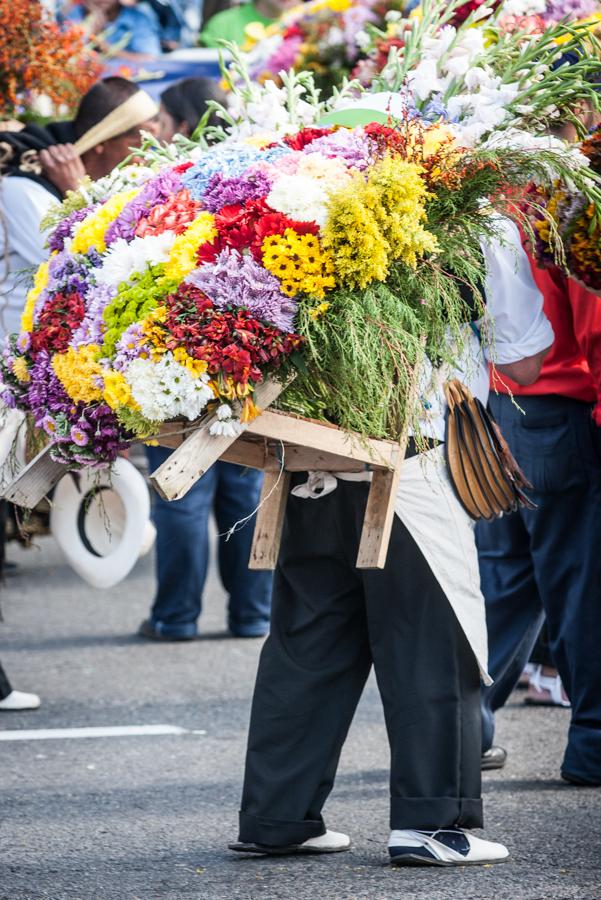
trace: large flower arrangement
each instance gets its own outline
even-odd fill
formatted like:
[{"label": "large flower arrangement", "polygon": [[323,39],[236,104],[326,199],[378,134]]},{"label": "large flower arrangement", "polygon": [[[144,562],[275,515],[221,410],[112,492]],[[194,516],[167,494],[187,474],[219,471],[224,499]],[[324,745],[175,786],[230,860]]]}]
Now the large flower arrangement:
[{"label": "large flower arrangement", "polygon": [[94,53],[86,48],[83,30],[76,27],[61,29],[53,20],[39,0],[13,0],[0,4],[0,118],[43,118],[54,113],[68,114],[74,110],[80,98],[99,77],[101,70]]},{"label": "large flower arrangement", "polygon": [[341,86],[362,54],[361,39],[367,24],[383,27],[388,10],[402,10],[403,0],[310,0],[285,14],[278,22],[256,35],[256,40],[247,47],[247,62],[250,76],[261,83],[269,80],[278,81],[281,71],[311,72],[317,88],[328,94],[336,87]]},{"label": "large flower arrangement", "polygon": [[[529,137],[525,148],[516,140],[473,144],[471,131],[420,116],[416,98],[382,93],[369,99],[384,112],[350,128],[332,124],[309,76],[288,75],[282,87],[244,82],[235,112],[221,111],[229,125],[218,134],[211,128],[196,143],[183,140],[161,149],[149,145],[140,165],[129,166],[96,183],[87,182],[48,217],[50,258],[38,270],[24,310],[21,333],[8,338],[0,362],[3,401],[27,411],[50,438],[54,458],[73,466],[106,466],[131,439],[152,437],[165,421],[195,419],[216,412],[212,431],[235,436],[256,413],[255,388],[267,378],[295,379],[284,393],[283,406],[367,435],[396,438],[406,418],[410,372],[425,337],[429,358],[453,362],[467,340],[466,323],[482,312],[480,290],[485,275],[480,244],[503,234],[499,212],[520,217],[527,185],[574,187],[601,210],[601,193],[587,157],[562,142]],[[337,117],[354,114],[347,93],[336,95]],[[272,131],[265,134],[265,115]]]}]

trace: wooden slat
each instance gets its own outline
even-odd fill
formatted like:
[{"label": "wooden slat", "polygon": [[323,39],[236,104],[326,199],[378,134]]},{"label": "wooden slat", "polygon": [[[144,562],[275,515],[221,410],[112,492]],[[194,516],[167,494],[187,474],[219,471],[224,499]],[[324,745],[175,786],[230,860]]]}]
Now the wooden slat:
[{"label": "wooden slat", "polygon": [[248,433],[257,435],[348,458],[365,463],[391,468],[395,466],[398,454],[398,443],[390,441],[371,439],[361,440],[342,430],[271,411],[267,409],[248,426]]},{"label": "wooden slat", "polygon": [[221,458],[224,461],[246,467],[257,469],[264,469],[269,459],[268,449],[265,442],[260,443],[256,441],[244,441],[243,438],[238,438],[223,454]]},{"label": "wooden slat", "polygon": [[274,570],[278,558],[287,499],[290,487],[290,473],[271,467],[265,474],[256,521],[249,563],[249,570]]},{"label": "wooden slat", "polygon": [[48,446],[38,454],[4,490],[3,497],[15,505],[29,509],[33,509],[49,492],[54,487],[67,471],[66,466],[53,460],[50,455],[50,447]]},{"label": "wooden slat", "polygon": [[286,471],[293,472],[313,471],[346,472],[358,473],[365,470],[365,463],[342,456],[322,452],[309,448],[291,445],[284,445],[284,463]]},{"label": "wooden slat", "polygon": [[[214,414],[197,430],[190,435],[149,478],[161,497],[167,500],[174,500],[183,497],[198,479],[228,450],[237,438],[210,435],[210,426],[218,419]],[[266,407],[273,403],[283,389],[283,385],[275,382],[267,382],[256,389],[255,401],[259,407]]]}]

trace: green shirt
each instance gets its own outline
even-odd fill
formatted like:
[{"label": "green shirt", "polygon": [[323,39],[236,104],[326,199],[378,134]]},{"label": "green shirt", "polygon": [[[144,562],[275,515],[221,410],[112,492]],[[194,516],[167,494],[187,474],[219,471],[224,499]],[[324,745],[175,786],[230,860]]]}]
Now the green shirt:
[{"label": "green shirt", "polygon": [[240,46],[245,43],[245,28],[250,24],[256,22],[266,26],[274,20],[261,15],[251,1],[220,12],[210,18],[200,35],[200,42],[207,47],[217,47],[219,39],[234,42]]}]

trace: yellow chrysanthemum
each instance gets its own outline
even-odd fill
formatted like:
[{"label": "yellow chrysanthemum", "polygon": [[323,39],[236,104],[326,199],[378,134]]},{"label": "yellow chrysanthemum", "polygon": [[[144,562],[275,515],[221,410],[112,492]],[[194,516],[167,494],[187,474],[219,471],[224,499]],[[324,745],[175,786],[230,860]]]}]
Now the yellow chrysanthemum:
[{"label": "yellow chrysanthemum", "polygon": [[87,253],[92,246],[102,253],[106,249],[105,234],[108,227],[120,214],[125,206],[139,193],[140,188],[135,188],[127,191],[120,192],[111,197],[99,208],[84,219],[78,226],[75,231],[70,249],[72,253]]},{"label": "yellow chrysanthemum", "polygon": [[48,284],[49,276],[49,260],[41,263],[36,272],[34,278],[34,283],[27,296],[21,319],[21,331],[30,332],[33,328],[33,315],[36,302],[40,294]]},{"label": "yellow chrysanthemum", "polygon": [[201,244],[213,241],[217,234],[214,222],[214,216],[207,212],[202,212],[183,233],[176,238],[172,247],[168,261],[165,267],[165,277],[176,279],[184,279],[196,266],[196,252]]},{"label": "yellow chrysanthemum", "polygon": [[308,312],[311,319],[316,320],[324,315],[330,307],[330,302],[322,302]]},{"label": "yellow chrysanthemum", "polygon": [[436,238],[422,225],[426,218],[425,206],[428,194],[421,167],[388,155],[373,166],[367,179],[358,172],[349,184],[330,196],[327,221],[323,231],[322,247],[332,254],[337,278],[350,287],[364,288],[373,280],[385,281],[392,261],[400,260],[415,268],[419,256],[438,249]]},{"label": "yellow chrysanthemum", "polygon": [[265,268],[278,278],[283,292],[290,296],[301,293],[322,298],[326,290],[335,287],[333,259],[329,253],[323,251],[316,236],[310,234],[300,235],[294,229],[286,228],[284,234],[269,236],[262,243],[263,261]]},{"label": "yellow chrysanthemum", "polygon": [[87,403],[102,400],[102,385],[103,369],[97,361],[99,346],[91,344],[77,349],[70,348],[63,353],[56,354],[53,358],[52,365],[55,373],[70,398],[75,402]]},{"label": "yellow chrysanthemum", "polygon": [[28,383],[31,379],[28,366],[24,357],[18,357],[13,360],[12,367],[12,372],[19,381],[23,383]]},{"label": "yellow chrysanthemum", "polygon": [[121,372],[113,371],[105,373],[104,382],[103,399],[113,410],[123,406],[128,407],[133,410],[139,410],[139,407],[133,398],[130,386]]},{"label": "yellow chrysanthemum", "polygon": [[198,377],[206,372],[208,365],[206,361],[192,358],[182,346],[173,350],[173,356],[176,362],[184,366],[189,373],[194,377]]}]

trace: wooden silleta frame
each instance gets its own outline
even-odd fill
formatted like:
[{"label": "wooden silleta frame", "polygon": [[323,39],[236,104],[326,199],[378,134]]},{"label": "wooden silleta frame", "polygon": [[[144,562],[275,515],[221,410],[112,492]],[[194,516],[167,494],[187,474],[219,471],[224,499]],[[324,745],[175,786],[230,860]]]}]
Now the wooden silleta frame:
[{"label": "wooden silleta frame", "polygon": [[[206,471],[219,459],[247,467],[264,470],[265,476],[256,521],[249,568],[261,570],[274,568],[277,561],[291,472],[299,471],[360,472],[370,471],[372,476],[356,567],[363,569],[380,569],[385,566],[394,512],[394,505],[408,438],[408,421],[398,442],[364,438],[329,425],[269,409],[283,389],[283,385],[274,381],[268,381],[256,389],[256,405],[263,411],[238,438],[210,435],[214,415],[194,423],[166,422],[155,438],[160,445],[174,448],[174,452],[151,476],[151,482],[162,497],[169,501],[181,498]],[[66,466],[51,460],[48,446],[30,462],[4,492],[4,497],[17,505],[32,508],[47,494],[67,471]],[[417,366],[408,399],[408,408],[411,408],[417,385]]]}]

